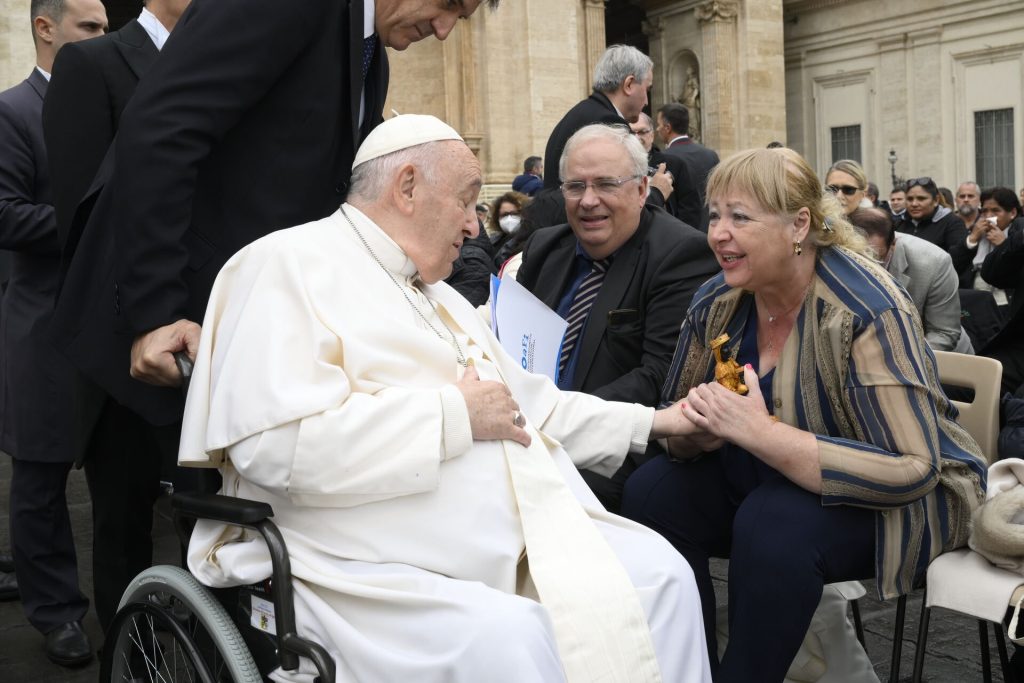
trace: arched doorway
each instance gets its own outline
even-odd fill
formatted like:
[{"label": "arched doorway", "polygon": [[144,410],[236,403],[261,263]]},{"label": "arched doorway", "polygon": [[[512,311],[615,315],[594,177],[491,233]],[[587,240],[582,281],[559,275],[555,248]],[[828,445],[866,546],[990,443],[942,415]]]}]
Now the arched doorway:
[{"label": "arched doorway", "polygon": [[605,36],[607,45],[622,44],[630,45],[649,55],[649,41],[642,29],[642,25],[646,18],[646,10],[629,0],[608,0],[605,9]]}]

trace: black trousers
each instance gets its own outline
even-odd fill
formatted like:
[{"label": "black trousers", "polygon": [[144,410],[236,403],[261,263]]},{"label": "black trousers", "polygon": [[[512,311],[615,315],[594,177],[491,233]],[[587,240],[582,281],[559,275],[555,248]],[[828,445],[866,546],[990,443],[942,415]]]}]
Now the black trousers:
[{"label": "black trousers", "polygon": [[107,398],[87,448],[84,465],[93,505],[93,548],[94,602],[100,623],[105,632],[110,625],[124,590],[135,576],[152,565],[152,536],[153,506],[160,493],[161,472],[165,463],[176,457],[180,425],[164,428],[153,427],[130,410]]},{"label": "black trousers", "polygon": [[90,603],[80,590],[76,553],[65,493],[71,463],[34,462],[12,458],[12,472],[10,496],[10,532],[13,554],[24,613],[32,626],[44,634],[65,623],[82,620]]},{"label": "black trousers", "polygon": [[[826,583],[874,577],[875,517],[871,510],[846,506],[822,507],[820,496],[804,490],[777,473],[751,484],[736,485],[723,465],[724,458],[716,454],[681,464],[660,455],[642,466],[627,480],[621,513],[661,533],[685,556],[694,572],[701,600],[712,672],[717,683],[774,683],[782,681],[804,638]],[[716,603],[709,567],[709,557],[730,558],[728,581],[729,641],[720,665],[717,658]]]}]

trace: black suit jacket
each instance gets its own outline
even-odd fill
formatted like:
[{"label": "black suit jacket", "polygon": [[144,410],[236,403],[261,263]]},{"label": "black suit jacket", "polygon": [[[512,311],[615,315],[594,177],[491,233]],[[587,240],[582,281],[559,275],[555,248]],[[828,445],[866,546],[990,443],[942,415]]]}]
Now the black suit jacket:
[{"label": "black suit jacket", "polygon": [[711,171],[719,162],[718,154],[712,150],[687,138],[683,140],[677,140],[663,151],[663,153],[681,159],[688,169],[691,178],[697,189],[699,205],[701,209],[701,219],[698,226],[702,231],[707,232],[709,222],[706,201],[706,194],[707,180]]},{"label": "black suit jacket", "polygon": [[41,113],[48,83],[36,69],[24,82],[0,94],[0,248],[12,251],[12,270],[0,313],[0,449],[22,460],[45,462],[68,462],[75,458],[70,440],[72,408],[70,387],[73,369],[46,338],[45,331],[52,313],[59,272],[59,246],[42,130]]},{"label": "black suit jacket", "polygon": [[[691,226],[699,228],[706,232],[707,226],[702,224],[702,203],[696,183],[694,182],[686,165],[679,157],[665,154],[653,147],[648,156],[650,166],[656,168],[663,162],[666,166],[666,170],[672,174],[673,180],[673,193],[666,202],[662,197],[665,210],[683,222]],[[652,187],[651,194],[661,193]]]},{"label": "black suit jacket", "polygon": [[[79,204],[92,184],[117,132],[121,116],[139,81],[159,56],[159,52],[141,24],[133,19],[117,31],[89,40],[66,44],[56,56],[50,85],[43,107],[43,130],[51,172],[58,237],[62,251],[62,273],[75,252],[84,227],[84,220],[74,221]],[[73,441],[76,461],[84,459],[91,434],[105,403],[105,395],[93,382],[85,381],[81,373],[75,373],[72,390],[75,412]]]},{"label": "black suit jacket", "polygon": [[595,123],[616,124],[628,127],[628,122],[620,116],[607,96],[595,90],[590,96],[570,109],[552,131],[546,146],[544,159],[549,168],[556,171],[545,174],[543,188],[548,189],[558,189],[561,180],[557,171],[564,148],[569,138],[582,127]]},{"label": "black suit jacket", "polygon": [[118,129],[121,116],[139,81],[159,56],[159,52],[141,24],[134,18],[119,30],[93,39],[64,45],[55,59],[52,78],[43,109],[43,129],[52,176],[54,204],[57,213],[58,235],[62,248],[72,255],[80,237],[80,232],[69,236],[74,213],[93,181]]},{"label": "black suit jacket", "polygon": [[[381,119],[388,77],[386,54],[379,40],[364,84],[362,73],[363,2],[340,0],[193,0],[123,113],[117,138],[71,222],[84,221],[83,236],[70,260],[52,331],[62,348],[85,373],[118,400],[154,424],[170,424],[181,416],[181,399],[177,391],[150,387],[129,378],[130,346],[135,335],[183,318],[202,321],[211,285],[224,262],[241,247],[272,231],[321,218],[335,210],[346,194],[354,153],[361,140]],[[361,126],[358,113],[365,84],[365,117]]]},{"label": "black suit jacket", "polygon": [[[656,406],[673,355],[681,325],[694,292],[719,269],[704,234],[674,218],[661,209],[644,208],[637,231],[615,254],[589,315],[579,346],[577,366],[572,388],[607,399]],[[538,230],[526,246],[517,280],[554,311],[569,288],[575,266],[577,239],[567,224]]]}]

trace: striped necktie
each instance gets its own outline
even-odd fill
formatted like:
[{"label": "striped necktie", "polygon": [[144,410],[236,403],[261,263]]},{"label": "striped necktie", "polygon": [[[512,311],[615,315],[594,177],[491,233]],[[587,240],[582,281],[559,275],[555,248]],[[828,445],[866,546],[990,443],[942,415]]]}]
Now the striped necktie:
[{"label": "striped necktie", "polygon": [[601,288],[605,274],[610,263],[608,259],[592,261],[593,269],[580,283],[566,319],[567,327],[562,344],[559,362],[559,376],[564,373],[590,310]]}]

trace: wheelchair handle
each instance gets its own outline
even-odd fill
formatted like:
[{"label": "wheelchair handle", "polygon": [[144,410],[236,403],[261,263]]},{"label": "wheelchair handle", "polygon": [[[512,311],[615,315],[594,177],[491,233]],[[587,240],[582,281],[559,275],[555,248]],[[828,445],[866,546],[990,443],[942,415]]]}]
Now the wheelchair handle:
[{"label": "wheelchair handle", "polygon": [[181,387],[183,397],[187,397],[189,386],[194,364],[185,351],[176,351],[173,355],[176,364],[182,378]]}]

